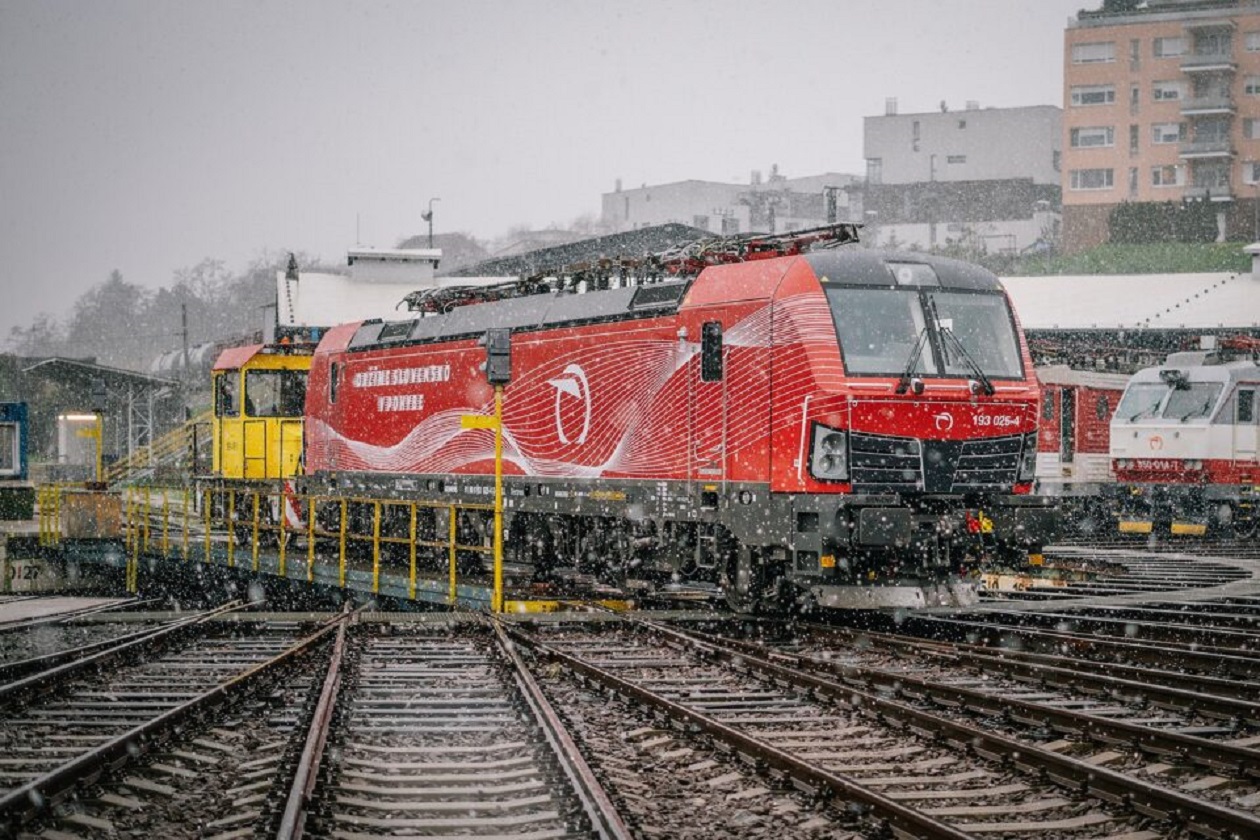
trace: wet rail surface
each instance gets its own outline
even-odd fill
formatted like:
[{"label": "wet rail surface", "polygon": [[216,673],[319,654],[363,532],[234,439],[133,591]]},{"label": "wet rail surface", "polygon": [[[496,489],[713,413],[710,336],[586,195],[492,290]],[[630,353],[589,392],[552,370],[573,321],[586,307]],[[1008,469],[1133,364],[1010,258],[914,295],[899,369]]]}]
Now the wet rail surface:
[{"label": "wet rail surface", "polygon": [[521,637],[522,643],[538,645],[539,652],[596,681],[651,705],[689,726],[697,726],[779,772],[864,805],[901,836],[933,837],[988,836],[1177,836],[1187,831],[1207,836],[1246,836],[1260,830],[1260,819],[1237,808],[1223,806],[1113,770],[1106,749],[1075,757],[994,731],[994,726],[953,720],[865,688],[827,679],[751,655],[745,650],[728,650],[670,631],[656,633],[621,628],[610,635],[561,631]]},{"label": "wet rail surface", "polygon": [[310,835],[356,837],[489,835],[528,838],[629,837],[627,831],[528,674],[488,627],[453,634],[414,631],[361,633],[350,639],[331,717],[315,714],[312,728],[325,727],[319,784],[313,786],[301,814],[287,820],[280,836]]},{"label": "wet rail surface", "polygon": [[316,629],[294,623],[262,623],[249,627],[210,623],[213,618],[235,607],[231,606],[180,619],[72,661],[59,663],[0,686],[0,754],[0,816],[9,827],[46,816],[99,777],[134,761],[180,727],[214,714],[214,710],[268,673],[300,656],[327,636],[329,628]]},{"label": "wet rail surface", "polygon": [[829,674],[842,683],[988,727],[1068,755],[1073,755],[1231,807],[1260,813],[1260,692],[1240,697],[1237,691],[1214,692],[1210,686],[1166,685],[1161,672],[1152,670],[1119,676],[1089,668],[1080,670],[1069,656],[1037,661],[971,647],[926,644],[920,640],[813,627],[780,639],[751,642],[705,637],[712,641],[814,673]]},{"label": "wet rail surface", "polygon": [[[604,615],[602,633],[570,616],[504,630],[475,615],[417,622],[380,618],[358,624],[330,615],[180,630],[161,643],[145,640],[161,626],[134,622],[117,638],[86,646],[0,665],[1,741],[10,820],[32,817],[53,836],[298,836],[357,837],[455,834],[546,837],[635,836],[845,837],[1030,837],[1153,838],[1259,836],[1260,666],[1253,633],[1260,597],[1229,589],[1242,577],[1221,562],[1109,554],[1071,599],[989,601],[972,610],[890,614],[857,629],[792,621],[788,635],[774,635],[775,621],[747,622],[762,634],[750,641],[651,628]],[[196,715],[179,712],[192,694],[212,694],[304,642],[307,655]],[[1183,591],[1145,587],[1181,567]],[[161,736],[145,728],[166,714],[182,717]],[[73,677],[78,659],[96,663]]]}]

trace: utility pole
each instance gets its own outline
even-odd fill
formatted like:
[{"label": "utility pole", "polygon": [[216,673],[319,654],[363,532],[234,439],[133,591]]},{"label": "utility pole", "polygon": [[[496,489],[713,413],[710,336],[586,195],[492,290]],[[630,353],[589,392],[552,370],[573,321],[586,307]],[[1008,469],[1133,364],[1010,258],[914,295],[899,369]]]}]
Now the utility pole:
[{"label": "utility pole", "polygon": [[428,223],[428,246],[430,250],[434,247],[433,236],[433,203],[442,199],[435,197],[429,199],[427,212],[422,214],[422,219]]},{"label": "utility pole", "polygon": [[182,327],[181,332],[182,340],[183,362],[183,375],[181,378],[186,382],[190,379],[189,362],[189,343],[188,330],[187,307],[187,303],[181,303],[181,319]]}]

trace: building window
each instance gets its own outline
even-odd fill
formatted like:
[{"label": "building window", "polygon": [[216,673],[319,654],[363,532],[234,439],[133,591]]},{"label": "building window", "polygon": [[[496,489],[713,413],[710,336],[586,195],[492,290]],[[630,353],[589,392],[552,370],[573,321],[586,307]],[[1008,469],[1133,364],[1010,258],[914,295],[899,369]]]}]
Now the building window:
[{"label": "building window", "polygon": [[1139,180],[1139,172],[1137,167],[1129,167],[1129,196],[1132,198],[1136,198],[1138,194]]},{"label": "building window", "polygon": [[1109,147],[1114,145],[1114,128],[1110,126],[1101,126],[1097,127],[1084,127],[1070,129],[1070,147],[1075,148]]},{"label": "building window", "polygon": [[1136,155],[1139,150],[1139,125],[1135,124],[1131,124],[1129,127],[1129,147],[1130,155]]},{"label": "building window", "polygon": [[965,164],[967,159],[965,155],[948,155],[946,159],[947,164]]},{"label": "building window", "polygon": [[1113,188],[1114,170],[1110,168],[1070,170],[1070,190],[1100,190]]},{"label": "building window", "polygon": [[1254,185],[1260,183],[1260,161],[1249,161],[1243,163],[1242,178],[1245,183]]},{"label": "building window", "polygon": [[1247,76],[1244,81],[1244,94],[1250,96],[1260,96],[1260,76]]},{"label": "building window", "polygon": [[1104,105],[1115,103],[1115,90],[1114,85],[1086,85],[1082,86],[1072,86],[1070,99],[1072,106]]},{"label": "building window", "polygon": [[1243,135],[1244,139],[1252,139],[1250,140],[1260,139],[1260,120],[1247,118],[1243,122]]},{"label": "building window", "polygon": [[1153,85],[1153,97],[1154,101],[1175,101],[1181,99],[1184,94],[1184,83],[1180,81],[1156,81]]},{"label": "building window", "polygon": [[1232,35],[1227,32],[1201,32],[1195,36],[1193,46],[1194,54],[1200,56],[1215,56],[1226,57],[1230,54],[1232,46]]},{"label": "building window", "polygon": [[1230,121],[1222,119],[1202,119],[1194,123],[1193,141],[1197,143],[1212,144],[1225,144],[1229,142],[1230,126]]},{"label": "building window", "polygon": [[1183,165],[1165,165],[1152,167],[1152,178],[1151,182],[1153,187],[1176,187],[1183,186],[1185,182],[1185,173]]},{"label": "building window", "polygon": [[1228,164],[1208,163],[1200,161],[1195,165],[1192,178],[1193,186],[1203,189],[1227,191],[1230,184],[1230,168]]},{"label": "building window", "polygon": [[958,128],[961,130],[965,130],[967,126],[967,121],[964,119],[959,119],[958,122]]},{"label": "building window", "polygon": [[882,184],[882,158],[867,158],[867,170],[866,177],[869,184]]},{"label": "building window", "polygon": [[1244,38],[1244,47],[1247,52],[1260,52],[1260,31],[1246,32]]},{"label": "building window", "polygon": [[1185,37],[1158,37],[1153,40],[1153,55],[1157,58],[1162,58],[1182,56],[1186,53],[1187,45]]},{"label": "building window", "polygon": [[1131,39],[1130,44],[1130,69],[1135,70],[1140,69],[1141,41],[1138,39]]},{"label": "building window", "polygon": [[1077,64],[1115,62],[1115,47],[1114,42],[1080,43],[1072,47],[1072,63]]},{"label": "building window", "polygon": [[1185,134],[1185,123],[1175,122],[1173,123],[1156,123],[1152,125],[1152,140],[1153,144],[1176,144],[1183,141]]}]

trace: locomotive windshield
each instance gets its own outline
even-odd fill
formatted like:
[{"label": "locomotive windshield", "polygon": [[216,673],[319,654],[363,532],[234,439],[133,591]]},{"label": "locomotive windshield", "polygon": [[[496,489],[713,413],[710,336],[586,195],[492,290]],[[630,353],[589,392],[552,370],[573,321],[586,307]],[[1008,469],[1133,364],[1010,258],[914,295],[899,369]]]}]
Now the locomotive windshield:
[{"label": "locomotive windshield", "polygon": [[1116,417],[1130,422],[1145,418],[1161,418],[1180,421],[1186,421],[1208,417],[1223,391],[1222,382],[1205,382],[1185,383],[1179,387],[1163,382],[1133,382],[1126,391],[1116,412]]},{"label": "locomotive windshield", "polygon": [[873,375],[915,374],[920,376],[965,377],[973,375],[977,367],[987,378],[1022,379],[1023,366],[1013,320],[1005,297],[1001,294],[938,289],[840,286],[826,287],[847,373]]}]

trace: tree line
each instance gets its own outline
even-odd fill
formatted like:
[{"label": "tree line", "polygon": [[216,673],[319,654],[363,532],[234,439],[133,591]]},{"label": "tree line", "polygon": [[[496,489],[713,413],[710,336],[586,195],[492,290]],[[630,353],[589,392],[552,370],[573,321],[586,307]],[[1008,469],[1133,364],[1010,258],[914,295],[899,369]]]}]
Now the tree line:
[{"label": "tree line", "polygon": [[[263,307],[275,302],[275,271],[285,268],[287,253],[273,258],[258,258],[242,271],[231,272],[221,260],[207,259],[194,266],[176,271],[172,285],[155,290],[131,283],[117,269],[77,299],[63,320],[43,312],[28,326],[11,328],[7,351],[28,358],[59,356],[93,360],[99,364],[145,372],[160,354],[183,347],[183,315],[186,306],[188,345],[244,338],[262,329]],[[335,271],[340,269],[319,266],[299,253],[300,270]]]}]

